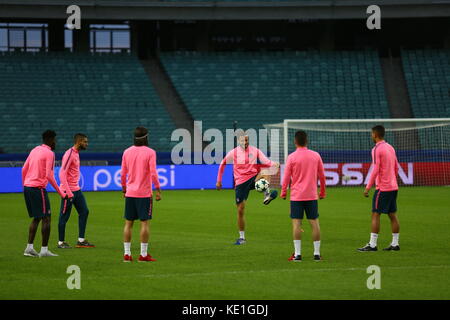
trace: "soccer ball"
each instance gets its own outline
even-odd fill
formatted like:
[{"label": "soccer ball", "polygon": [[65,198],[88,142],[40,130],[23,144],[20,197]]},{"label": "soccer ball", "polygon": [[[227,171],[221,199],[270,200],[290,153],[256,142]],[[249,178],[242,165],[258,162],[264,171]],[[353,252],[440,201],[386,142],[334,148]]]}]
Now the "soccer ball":
[{"label": "soccer ball", "polygon": [[259,192],[263,192],[267,190],[269,187],[269,183],[268,181],[264,179],[259,179],[261,180],[256,181],[255,186],[255,190]]}]

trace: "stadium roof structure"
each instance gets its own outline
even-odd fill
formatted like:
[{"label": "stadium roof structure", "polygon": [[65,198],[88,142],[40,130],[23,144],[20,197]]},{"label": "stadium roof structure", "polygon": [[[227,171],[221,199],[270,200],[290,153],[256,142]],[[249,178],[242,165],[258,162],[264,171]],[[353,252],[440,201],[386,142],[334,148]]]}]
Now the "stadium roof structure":
[{"label": "stadium roof structure", "polygon": [[[294,0],[263,1],[254,0],[240,1],[222,1],[192,0],[188,1],[166,0],[83,0],[0,0],[0,19],[67,19],[66,8],[74,4],[80,6],[82,13],[82,18],[96,20],[272,20],[295,19],[301,20],[338,19],[367,19],[366,9],[369,5],[373,5],[375,1],[367,0]],[[375,3],[380,6],[383,18],[417,18],[450,17],[450,0],[379,0]]]}]

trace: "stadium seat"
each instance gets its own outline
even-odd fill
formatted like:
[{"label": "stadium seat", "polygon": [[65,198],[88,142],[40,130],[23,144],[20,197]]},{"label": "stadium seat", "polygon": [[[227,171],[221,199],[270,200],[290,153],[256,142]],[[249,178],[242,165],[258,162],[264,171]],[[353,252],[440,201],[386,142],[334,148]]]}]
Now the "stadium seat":
[{"label": "stadium seat", "polygon": [[[29,151],[32,147],[40,143],[40,135],[44,129],[54,129],[58,135],[57,151],[62,151],[71,146],[73,133],[84,132],[88,134],[90,139],[89,152],[119,152],[131,144],[133,128],[140,124],[139,119],[144,117],[149,120],[144,123],[150,130],[150,145],[159,151],[170,151],[170,144],[160,139],[168,136],[175,127],[156,93],[139,61],[135,56],[126,54],[57,53],[0,53],[0,110],[3,120],[9,123],[10,131],[0,131],[1,146],[6,153],[20,153]],[[22,143],[9,139],[13,133]]]}]

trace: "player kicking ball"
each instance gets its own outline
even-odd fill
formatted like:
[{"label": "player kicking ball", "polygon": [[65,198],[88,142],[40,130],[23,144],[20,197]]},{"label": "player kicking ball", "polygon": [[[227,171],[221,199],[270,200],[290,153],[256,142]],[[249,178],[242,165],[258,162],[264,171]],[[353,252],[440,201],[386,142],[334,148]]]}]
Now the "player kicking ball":
[{"label": "player kicking ball", "polygon": [[[245,234],[245,205],[249,195],[250,190],[255,189],[255,184],[261,179],[265,179],[270,186],[270,173],[275,174],[268,170],[264,173],[260,168],[269,168],[274,169],[277,173],[279,164],[268,159],[260,149],[249,145],[249,137],[245,132],[238,134],[238,146],[227,153],[225,157],[221,162],[219,167],[216,185],[216,190],[221,190],[222,186],[222,179],[226,163],[233,163],[233,169],[235,185],[235,200],[237,208],[237,219],[239,231],[239,237],[234,244],[241,245],[246,243]],[[264,192],[264,198],[263,202],[266,206],[277,197],[278,193],[275,189],[271,191],[267,185]]]},{"label": "player kicking ball", "polygon": [[82,150],[86,150],[88,145],[88,140],[87,136],[81,133],[77,133],[74,137],[74,145],[66,151],[63,157],[59,174],[61,185],[60,187],[62,192],[67,195],[67,199],[62,199],[61,204],[58,227],[59,235],[59,239],[57,247],[61,249],[67,249],[72,247],[65,241],[65,233],[66,225],[70,217],[73,204],[78,212],[78,217],[79,233],[76,248],[90,248],[95,247],[93,244],[88,242],[85,238],[85,233],[89,211],[83,194],[79,185],[80,171],[80,163],[79,152]]},{"label": "player kicking ball", "polygon": [[391,223],[392,235],[392,241],[389,247],[382,249],[386,251],[400,251],[399,240],[399,232],[400,228],[398,219],[396,214],[397,208],[396,202],[398,190],[397,178],[399,167],[395,151],[393,147],[384,140],[385,132],[385,127],[378,125],[372,128],[372,139],[376,145],[372,150],[372,161],[373,169],[368,183],[364,192],[364,196],[367,197],[372,186],[375,182],[376,186],[376,190],[373,196],[372,205],[372,217],[370,241],[366,246],[357,249],[362,252],[377,251],[377,244],[378,234],[380,230],[380,215],[383,213],[388,214]]},{"label": "player kicking ball", "polygon": [[[53,151],[56,146],[56,133],[51,130],[47,130],[42,135],[43,144],[34,148],[30,153],[22,169],[22,183],[24,187],[24,196],[29,216],[32,220],[29,229],[28,243],[23,256],[32,257],[47,257],[58,256],[48,250],[48,241],[50,236],[51,214],[50,203],[46,187],[49,182],[63,199],[66,197],[59,188],[54,177],[54,169],[55,155]],[[41,233],[42,231],[42,246],[39,255],[34,248],[34,240],[39,224],[42,220]]]},{"label": "player kicking ball", "polygon": [[[302,261],[301,245],[302,221],[305,212],[312,229],[312,234],[314,249],[314,261],[321,261],[322,259],[320,252],[320,232],[318,206],[318,198],[325,199],[326,185],[325,174],[322,159],[318,153],[307,148],[307,133],[301,130],[296,132],[295,139],[296,151],[290,154],[287,159],[283,179],[281,195],[281,199],[286,199],[288,185],[290,184],[290,216],[292,220],[293,232],[294,252],[288,260],[296,262]],[[320,194],[317,193],[317,181],[320,180]]]},{"label": "player kicking ball", "polygon": [[123,154],[121,168],[121,182],[122,188],[125,198],[125,207],[124,248],[124,262],[132,262],[131,247],[132,228],[134,221],[139,219],[141,223],[140,233],[141,249],[138,262],[147,262],[156,261],[148,252],[149,228],[149,222],[152,218],[153,209],[152,182],[156,190],[156,201],[161,200],[160,184],[156,167],[156,152],[152,149],[148,147],[148,130],[143,127],[137,127],[134,132],[134,145],[125,150]]}]

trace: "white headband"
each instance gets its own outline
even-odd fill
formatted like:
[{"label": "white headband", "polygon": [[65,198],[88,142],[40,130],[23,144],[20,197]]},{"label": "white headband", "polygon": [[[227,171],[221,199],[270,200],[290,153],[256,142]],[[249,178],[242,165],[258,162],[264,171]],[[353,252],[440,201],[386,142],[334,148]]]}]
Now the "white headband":
[{"label": "white headband", "polygon": [[148,132],[146,135],[139,137],[135,137],[135,139],[143,139],[147,137],[148,136]]}]

